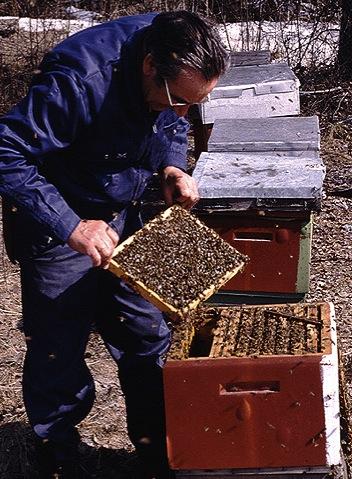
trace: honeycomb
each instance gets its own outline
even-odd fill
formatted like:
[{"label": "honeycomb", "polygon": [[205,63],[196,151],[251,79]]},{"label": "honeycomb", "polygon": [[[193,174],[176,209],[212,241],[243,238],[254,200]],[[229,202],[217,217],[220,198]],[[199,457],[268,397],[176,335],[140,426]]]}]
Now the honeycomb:
[{"label": "honeycomb", "polygon": [[[174,325],[173,340],[168,359],[186,359],[190,357],[238,357],[262,355],[297,355],[323,352],[326,344],[330,341],[328,333],[324,328],[324,305],[318,304],[306,304],[302,305],[284,305],[237,307],[209,307],[203,306],[194,313],[197,318],[190,321],[184,321],[182,327]],[[191,336],[189,330],[193,331]]]},{"label": "honeycomb", "polygon": [[178,206],[173,206],[157,217],[118,247],[110,265],[110,270],[127,281],[145,297],[152,302],[163,311],[182,317],[217,290],[244,266],[248,259],[190,213]]}]

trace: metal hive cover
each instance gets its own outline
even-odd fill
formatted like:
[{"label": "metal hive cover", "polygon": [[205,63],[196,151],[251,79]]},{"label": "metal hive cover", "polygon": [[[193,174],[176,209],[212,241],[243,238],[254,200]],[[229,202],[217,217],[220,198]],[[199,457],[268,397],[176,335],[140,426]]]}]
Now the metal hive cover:
[{"label": "metal hive cover", "polygon": [[[290,200],[295,204],[300,204],[299,200],[311,200],[316,201],[321,198],[322,186],[325,173],[325,168],[320,158],[283,157],[279,158],[271,153],[259,156],[246,153],[202,153],[194,170],[193,175],[198,184],[202,204],[210,200],[216,200],[220,205],[222,200],[231,199],[233,203],[240,202],[245,199],[254,199],[258,207],[261,200],[275,199]],[[247,209],[248,207],[238,209]]]},{"label": "metal hive cover", "polygon": [[226,73],[220,78],[218,83],[210,95],[210,99],[233,97],[241,96],[243,91],[250,88],[254,89],[256,95],[270,94],[290,92],[299,88],[299,80],[287,64],[265,64],[267,65],[241,66],[230,67]]},{"label": "metal hive cover", "polygon": [[274,151],[318,151],[320,147],[320,138],[318,116],[306,117],[292,117],[287,117],[258,118],[238,119],[216,119],[208,143],[208,152],[234,152],[243,151],[250,152],[259,151],[263,152]]}]

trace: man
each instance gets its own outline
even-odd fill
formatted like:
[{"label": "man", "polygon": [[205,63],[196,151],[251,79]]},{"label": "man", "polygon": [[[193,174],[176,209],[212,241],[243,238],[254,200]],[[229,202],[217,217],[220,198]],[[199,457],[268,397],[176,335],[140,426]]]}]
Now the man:
[{"label": "man", "polygon": [[166,479],[169,475],[165,446],[161,365],[170,342],[170,333],[161,313],[105,269],[118,242],[141,227],[137,202],[153,172],[160,172],[161,184],[167,206],[176,202],[190,209],[198,199],[197,188],[193,179],[185,173],[188,123],[184,118],[191,104],[202,102],[214,87],[227,65],[227,54],[214,30],[196,15],[181,11],[156,15],[152,14],[128,17],[89,28],[67,39],[46,55],[26,97],[0,121],[0,193],[13,204],[11,221],[13,238],[18,238],[14,251],[21,268],[24,328],[27,345],[23,379],[24,401],[29,420],[35,434],[40,477],[78,477],[75,470],[78,435],[75,427],[88,413],[94,401],[94,382],[84,361],[84,353],[92,323],[96,324],[111,355],[118,365],[120,382],[126,400],[128,431],[141,461],[141,477]]}]

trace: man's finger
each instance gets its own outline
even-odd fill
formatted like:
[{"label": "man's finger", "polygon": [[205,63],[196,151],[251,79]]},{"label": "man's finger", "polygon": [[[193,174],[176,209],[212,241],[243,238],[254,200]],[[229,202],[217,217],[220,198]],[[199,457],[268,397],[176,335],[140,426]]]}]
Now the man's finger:
[{"label": "man's finger", "polygon": [[106,230],[107,235],[109,236],[113,243],[113,244],[115,248],[119,241],[119,239],[120,239],[118,234],[110,227],[109,226]]},{"label": "man's finger", "polygon": [[112,257],[114,250],[114,246],[112,242],[111,241],[111,245],[106,245],[106,243],[102,244],[100,244],[97,248],[101,258],[101,265],[109,261]]},{"label": "man's finger", "polygon": [[93,267],[97,267],[101,265],[102,259],[101,261],[101,256],[96,247],[91,248],[87,249],[86,254],[90,257],[92,261]]},{"label": "man's finger", "polygon": [[104,249],[102,250],[113,252],[115,245],[115,244],[108,234],[104,234],[104,235],[98,243],[99,244],[101,245],[99,249]]},{"label": "man's finger", "polygon": [[179,195],[176,199],[176,201],[180,204],[181,204],[185,203],[194,205],[195,204],[199,201],[199,197],[197,193],[198,192],[193,192],[189,195]]},{"label": "man's finger", "polygon": [[164,190],[164,199],[167,206],[171,206],[173,204],[174,200],[173,195],[173,191],[171,188],[167,187]]},{"label": "man's finger", "polygon": [[198,197],[198,189],[194,180],[190,177],[189,178],[189,179],[184,182],[180,188],[179,186],[179,195],[180,199],[181,197],[189,199],[192,201],[197,201]]},{"label": "man's finger", "polygon": [[194,198],[190,198],[182,199],[180,198],[176,200],[179,205],[186,209],[190,209],[194,206],[196,205],[199,200],[199,197],[197,196],[192,197]]}]

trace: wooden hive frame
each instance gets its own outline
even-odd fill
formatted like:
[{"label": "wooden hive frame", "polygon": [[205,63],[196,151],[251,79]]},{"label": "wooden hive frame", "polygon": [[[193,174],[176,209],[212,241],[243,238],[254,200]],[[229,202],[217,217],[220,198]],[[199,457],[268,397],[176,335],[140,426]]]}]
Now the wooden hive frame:
[{"label": "wooden hive frame", "polygon": [[[243,259],[238,266],[227,272],[213,284],[207,288],[185,307],[181,308],[177,308],[168,302],[159,294],[151,289],[140,280],[131,275],[119,262],[118,257],[123,250],[133,243],[136,237],[138,237],[141,231],[148,231],[152,230],[160,219],[165,220],[171,217],[174,212],[178,210],[186,211],[177,205],[174,205],[163,212],[144,226],[143,228],[117,246],[113,253],[113,257],[109,264],[109,270],[114,274],[128,283],[142,296],[157,307],[160,310],[168,314],[172,317],[183,317],[191,311],[197,308],[199,304],[207,299],[242,269],[245,264],[246,257],[233,248],[234,252],[238,253]],[[206,226],[193,215],[192,221],[196,223],[202,230],[215,237],[220,238],[216,232]]]}]

